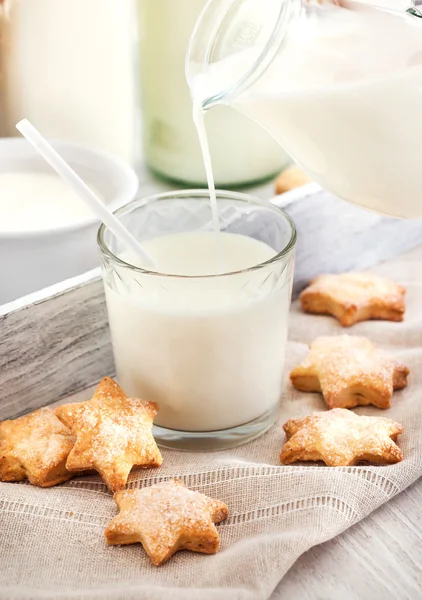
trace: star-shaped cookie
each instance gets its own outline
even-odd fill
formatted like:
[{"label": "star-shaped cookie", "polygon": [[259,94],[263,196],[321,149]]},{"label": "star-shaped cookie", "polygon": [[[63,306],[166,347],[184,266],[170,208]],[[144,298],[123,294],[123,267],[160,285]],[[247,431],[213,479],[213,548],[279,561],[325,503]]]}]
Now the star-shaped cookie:
[{"label": "star-shaped cookie", "polygon": [[14,482],[23,480],[27,478],[31,484],[43,487],[50,487],[69,479],[75,474],[67,470],[65,466],[68,456],[74,445],[74,438],[68,428],[59,420],[51,409],[46,407],[14,420],[7,420],[0,423],[0,481]]},{"label": "star-shaped cookie", "polygon": [[282,464],[289,464],[300,461],[322,461],[329,466],[351,466],[361,461],[366,461],[377,464],[390,464],[398,462],[403,459],[402,451],[395,443],[397,436],[403,432],[403,426],[387,418],[377,417],[360,416],[346,409],[335,409],[331,411],[315,413],[302,419],[293,419],[286,422],[283,427],[288,440],[281,451],[280,460]]},{"label": "star-shaped cookie", "polygon": [[405,288],[385,278],[367,273],[351,273],[337,275],[329,274],[317,277],[311,283],[300,295],[301,306],[305,312],[316,314],[330,314],[337,318],[343,327],[350,326],[357,322],[366,320],[375,319],[394,321],[402,321],[405,310],[404,300]]},{"label": "star-shaped cookie", "polygon": [[219,537],[215,524],[227,518],[228,508],[223,502],[208,497],[198,492],[190,490],[179,480],[172,480],[138,490],[126,490],[115,494],[114,498],[121,512],[108,524],[105,534],[108,545],[119,545],[141,543],[154,565],[158,566],[169,560],[174,553],[182,549],[208,554],[217,553],[219,546]]},{"label": "star-shaped cookie", "polygon": [[304,392],[321,392],[329,408],[351,408],[361,405],[367,405],[371,404],[383,409],[389,408],[393,390],[406,388],[409,369],[386,355],[378,349],[366,338],[355,336],[343,335],[339,336],[318,338],[312,343],[309,353],[303,362],[291,372],[290,378],[294,387]]},{"label": "star-shaped cookie", "polygon": [[162,458],[151,432],[153,420],[158,411],[158,407],[155,403],[127,397],[121,388],[110,378],[104,378],[98,386],[91,401],[64,405],[56,408],[56,415],[72,432],[76,438],[75,444],[67,459],[66,466],[69,471],[95,470],[99,473],[110,490],[117,491],[125,487],[130,472],[133,466],[142,467],[157,467],[162,463]]}]

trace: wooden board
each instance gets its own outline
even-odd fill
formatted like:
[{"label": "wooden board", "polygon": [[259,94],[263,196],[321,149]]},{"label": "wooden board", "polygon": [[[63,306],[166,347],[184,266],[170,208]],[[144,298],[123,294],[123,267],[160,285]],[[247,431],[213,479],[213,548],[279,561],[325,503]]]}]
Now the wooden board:
[{"label": "wooden board", "polygon": [[295,297],[305,286],[309,280],[322,273],[335,273],[353,270],[364,270],[422,244],[422,220],[407,220],[388,217],[373,213],[339,199],[314,184],[310,185],[275,198],[272,202],[284,208],[296,223],[298,234],[294,285],[293,292]]},{"label": "wooden board", "polygon": [[0,419],[15,416],[53,402],[96,383],[104,373],[113,374],[114,369],[102,281],[99,270],[57,285],[0,308]]}]

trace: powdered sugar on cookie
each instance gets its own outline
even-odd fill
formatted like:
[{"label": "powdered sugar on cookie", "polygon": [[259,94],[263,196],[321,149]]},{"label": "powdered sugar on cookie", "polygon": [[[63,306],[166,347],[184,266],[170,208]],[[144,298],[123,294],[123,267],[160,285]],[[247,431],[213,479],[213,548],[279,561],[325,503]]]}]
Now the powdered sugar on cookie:
[{"label": "powdered sugar on cookie", "polygon": [[176,551],[184,549],[210,554],[217,552],[219,545],[219,536],[214,524],[224,520],[228,514],[227,505],[198,492],[190,490],[179,480],[172,480],[139,490],[128,490],[115,494],[115,499],[120,511],[119,515],[112,520],[105,532],[107,542],[111,545],[141,543],[155,565],[159,565],[167,561]]},{"label": "powdered sugar on cookie", "polygon": [[304,311],[315,314],[330,314],[336,317],[343,326],[349,326],[357,322],[372,319],[377,319],[395,321],[402,321],[405,310],[404,298],[406,289],[392,281],[379,276],[367,273],[351,273],[338,275],[328,274],[317,277],[311,283],[300,295],[301,304]]},{"label": "powdered sugar on cookie", "polygon": [[385,354],[364,337],[343,335],[343,336],[317,338],[311,345],[309,354],[302,363],[291,372],[290,377],[293,385],[299,390],[309,392],[321,392],[329,408],[350,408],[362,405],[372,404],[380,408],[389,408],[393,390],[402,389],[407,385],[408,368]]},{"label": "powdered sugar on cookie", "polygon": [[0,481],[20,481],[28,478],[31,483],[42,487],[49,487],[70,479],[73,475],[65,467],[66,460],[74,444],[74,438],[69,429],[59,420],[51,409],[43,408],[30,414],[14,420],[3,421],[0,425]]},{"label": "powdered sugar on cookie", "polygon": [[155,403],[133,398],[127,398],[122,389],[111,378],[104,378],[90,401],[61,406],[56,409],[56,414],[72,431],[76,437],[75,446],[68,458],[66,466],[70,470],[97,470],[111,491],[123,489],[126,484],[129,473],[133,466],[144,467],[156,467],[161,464],[162,458],[152,434],[152,426],[153,420],[158,411],[158,407]]},{"label": "powdered sugar on cookie", "polygon": [[288,440],[281,451],[280,460],[282,464],[289,464],[300,461],[322,461],[329,466],[351,466],[361,461],[366,461],[378,464],[390,464],[398,462],[404,458],[402,452],[395,442],[399,434],[403,433],[403,426],[387,418],[360,416],[345,409],[335,409],[331,411],[315,413],[302,419],[293,419],[286,422],[283,427]]}]

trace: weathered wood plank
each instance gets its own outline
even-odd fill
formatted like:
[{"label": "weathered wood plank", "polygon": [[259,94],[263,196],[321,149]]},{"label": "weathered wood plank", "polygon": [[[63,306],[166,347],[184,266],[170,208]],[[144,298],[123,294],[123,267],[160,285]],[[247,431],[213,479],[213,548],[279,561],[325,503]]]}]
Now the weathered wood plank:
[{"label": "weathered wood plank", "polygon": [[6,305],[0,310],[0,419],[17,415],[50,403],[95,383],[106,373],[111,375],[114,371],[102,280],[97,273],[71,280],[54,293],[54,285],[51,289],[52,295],[35,294],[28,297],[29,302],[20,301]]},{"label": "weathered wood plank", "polygon": [[422,244],[422,220],[409,220],[390,218],[370,212],[339,199],[333,195],[312,184],[275,198],[274,203],[283,207],[296,223],[298,236],[293,294],[297,295],[310,280],[321,273],[335,273],[369,268]]}]

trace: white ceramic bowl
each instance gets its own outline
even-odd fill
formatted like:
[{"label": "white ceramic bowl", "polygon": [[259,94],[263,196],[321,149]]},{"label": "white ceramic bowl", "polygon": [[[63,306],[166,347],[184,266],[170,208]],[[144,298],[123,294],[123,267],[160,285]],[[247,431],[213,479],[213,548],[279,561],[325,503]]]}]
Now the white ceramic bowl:
[{"label": "white ceramic bowl", "polygon": [[[37,290],[92,269],[99,264],[99,253],[96,246],[96,234],[99,224],[95,216],[57,228],[40,231],[2,232],[0,214],[0,305]],[[85,182],[93,186],[106,200],[108,206],[114,210],[134,199],[138,188],[138,180],[134,171],[121,159],[100,150],[69,142],[56,141],[52,144],[62,156]],[[0,173],[26,171],[52,173],[51,167],[32,148],[26,140],[19,138],[0,138]]]}]

